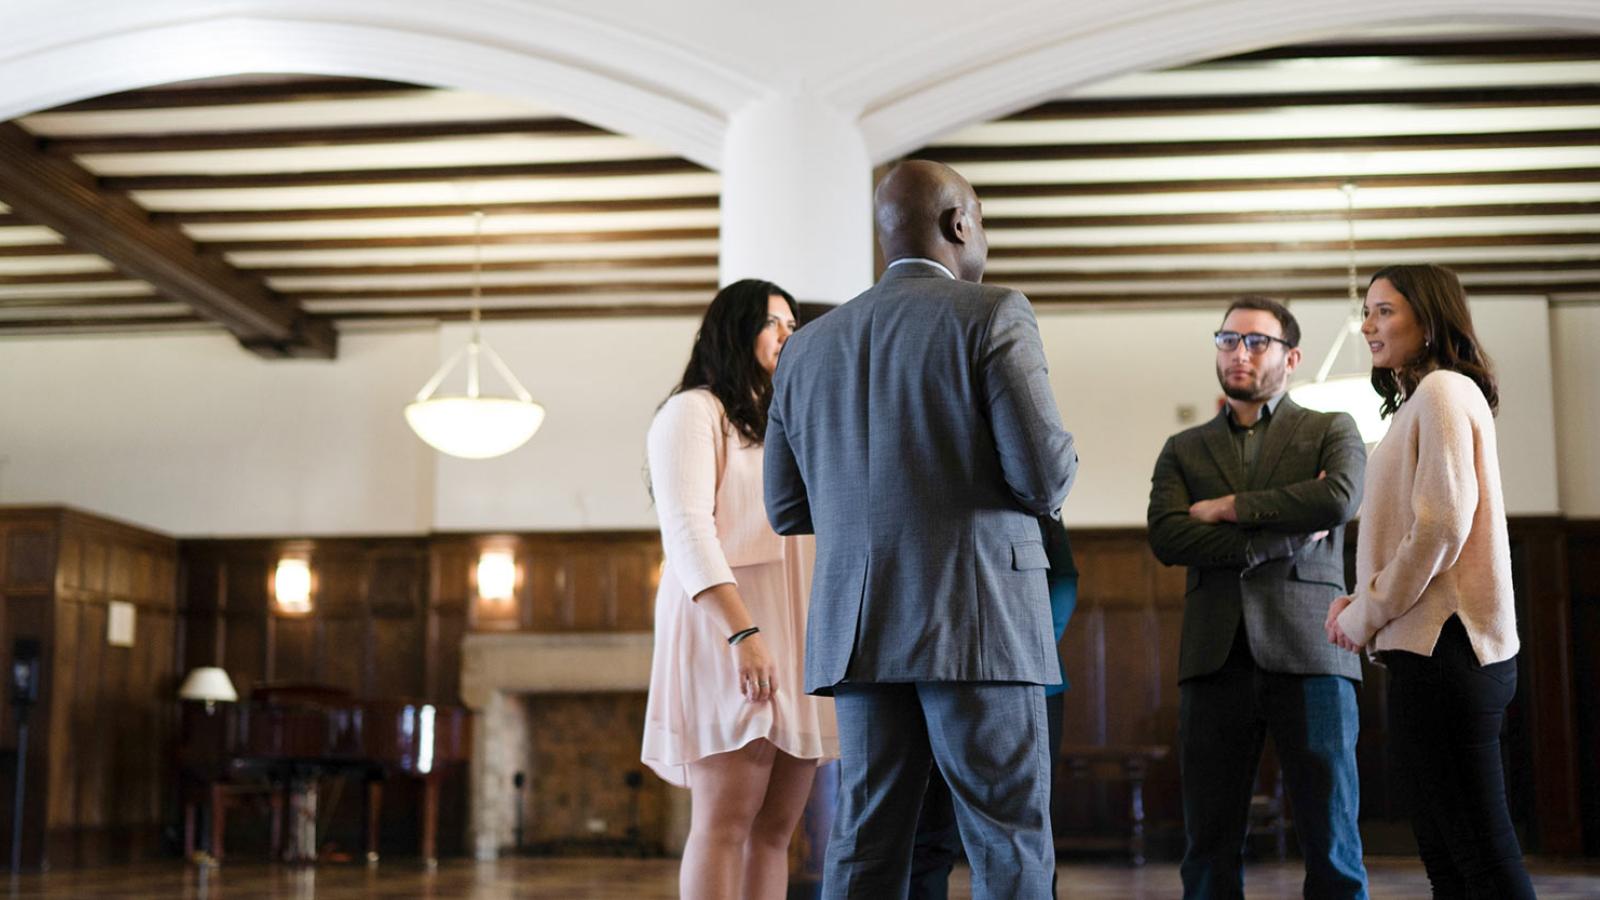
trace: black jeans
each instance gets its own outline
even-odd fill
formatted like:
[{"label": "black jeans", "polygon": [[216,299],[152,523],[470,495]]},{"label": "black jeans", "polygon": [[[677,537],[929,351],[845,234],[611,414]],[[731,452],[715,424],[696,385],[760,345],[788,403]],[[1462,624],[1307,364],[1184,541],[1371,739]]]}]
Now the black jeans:
[{"label": "black jeans", "polygon": [[1445,624],[1431,658],[1403,651],[1386,651],[1382,657],[1389,670],[1388,695],[1390,733],[1400,789],[1409,803],[1420,854],[1436,898],[1491,898],[1509,900],[1535,897],[1507,806],[1499,738],[1506,708],[1516,691],[1516,658],[1480,666],[1460,619],[1452,616]]}]

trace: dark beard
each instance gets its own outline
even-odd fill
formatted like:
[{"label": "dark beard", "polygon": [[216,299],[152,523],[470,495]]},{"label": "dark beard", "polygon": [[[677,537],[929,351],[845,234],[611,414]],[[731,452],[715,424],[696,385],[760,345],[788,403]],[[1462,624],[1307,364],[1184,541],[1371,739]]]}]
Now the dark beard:
[{"label": "dark beard", "polygon": [[1224,385],[1223,389],[1225,396],[1231,399],[1243,401],[1253,401],[1270,398],[1271,393],[1263,393],[1257,390],[1250,390],[1228,387]]},{"label": "dark beard", "polygon": [[1217,375],[1219,384],[1228,398],[1241,401],[1264,401],[1269,399],[1282,389],[1281,379],[1277,377],[1280,373],[1275,371],[1258,373],[1256,388],[1252,390],[1229,387],[1222,371],[1218,369]]}]

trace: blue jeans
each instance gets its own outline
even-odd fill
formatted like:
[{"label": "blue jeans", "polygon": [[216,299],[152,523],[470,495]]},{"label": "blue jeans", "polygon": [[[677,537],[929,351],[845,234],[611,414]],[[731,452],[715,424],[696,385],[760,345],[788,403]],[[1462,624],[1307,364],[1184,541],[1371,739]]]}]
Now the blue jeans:
[{"label": "blue jeans", "polygon": [[1305,898],[1367,898],[1361,841],[1358,829],[1359,785],[1355,754],[1359,725],[1355,683],[1340,676],[1305,676],[1261,671],[1238,645],[1220,671],[1188,680],[1180,685],[1180,759],[1187,844],[1181,868],[1185,899],[1226,900],[1243,897],[1243,855],[1250,801],[1265,735],[1272,735],[1295,814],[1295,825],[1306,866]]}]

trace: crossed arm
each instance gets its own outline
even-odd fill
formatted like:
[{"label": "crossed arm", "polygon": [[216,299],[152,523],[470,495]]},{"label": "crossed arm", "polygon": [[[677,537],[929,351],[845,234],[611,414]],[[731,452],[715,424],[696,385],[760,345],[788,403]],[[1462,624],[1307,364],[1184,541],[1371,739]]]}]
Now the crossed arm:
[{"label": "crossed arm", "polygon": [[1158,458],[1152,478],[1152,486],[1147,516],[1151,546],[1164,564],[1204,567],[1245,568],[1292,555],[1299,547],[1352,519],[1360,504],[1365,451],[1352,419],[1341,415],[1331,423],[1319,454],[1320,476],[1280,487],[1196,501],[1191,497],[1175,447],[1176,438],[1169,439]]}]

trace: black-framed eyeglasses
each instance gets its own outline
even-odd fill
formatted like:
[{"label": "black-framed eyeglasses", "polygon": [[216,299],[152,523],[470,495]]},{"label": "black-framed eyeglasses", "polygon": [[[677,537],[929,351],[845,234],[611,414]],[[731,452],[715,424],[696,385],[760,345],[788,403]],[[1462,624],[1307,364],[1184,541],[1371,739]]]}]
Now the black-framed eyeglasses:
[{"label": "black-framed eyeglasses", "polygon": [[1251,333],[1243,334],[1232,331],[1220,330],[1214,333],[1214,342],[1218,349],[1229,352],[1236,350],[1242,341],[1249,352],[1254,355],[1263,353],[1270,347],[1273,342],[1281,343],[1287,348],[1294,347],[1289,342],[1281,338],[1261,333]]}]

